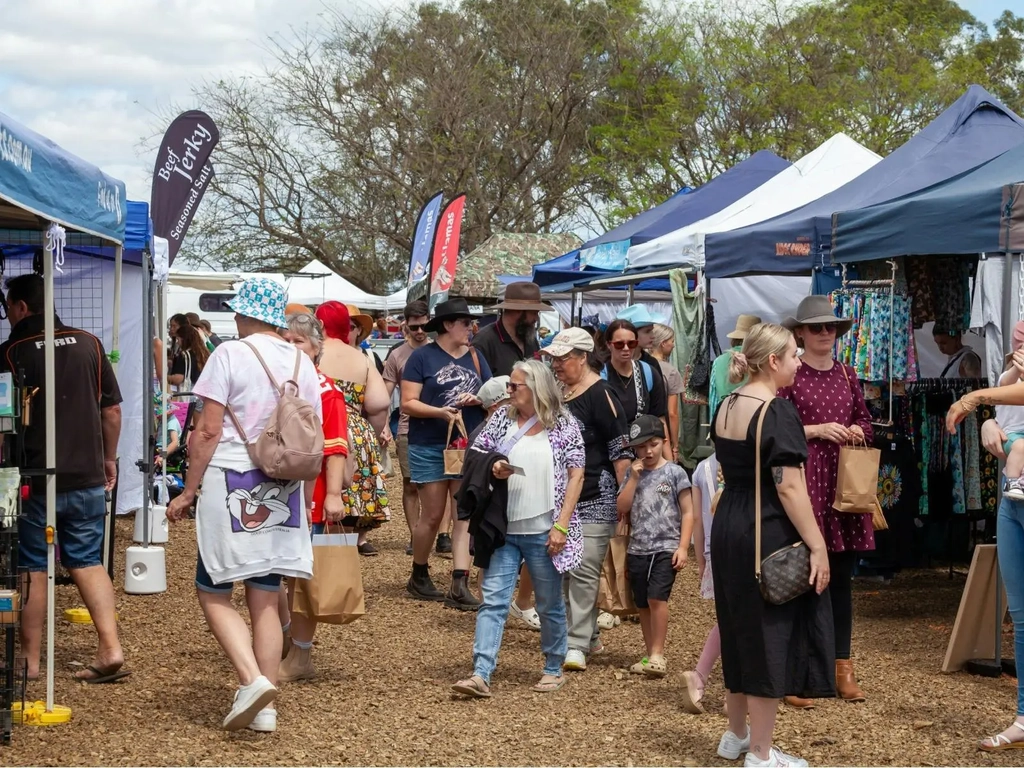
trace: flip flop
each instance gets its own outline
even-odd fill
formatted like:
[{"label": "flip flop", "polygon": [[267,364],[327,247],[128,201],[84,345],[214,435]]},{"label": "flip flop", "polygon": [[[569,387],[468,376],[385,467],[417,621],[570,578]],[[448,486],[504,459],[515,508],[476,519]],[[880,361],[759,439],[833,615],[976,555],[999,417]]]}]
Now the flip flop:
[{"label": "flip flop", "polygon": [[88,684],[103,684],[112,683],[127,677],[133,673],[129,670],[124,670],[119,667],[105,670],[101,670],[94,666],[90,665],[85,667],[85,671],[91,672],[95,676],[89,677],[82,677],[77,674],[72,676],[76,680]]},{"label": "flip flop", "polygon": [[460,680],[451,686],[452,690],[457,693],[472,698],[488,698],[492,697],[492,693],[485,685],[479,676],[474,675],[464,680]]},{"label": "flip flop", "polygon": [[539,682],[531,688],[534,692],[545,693],[552,693],[564,686],[566,680],[564,674],[557,678],[554,682]]}]

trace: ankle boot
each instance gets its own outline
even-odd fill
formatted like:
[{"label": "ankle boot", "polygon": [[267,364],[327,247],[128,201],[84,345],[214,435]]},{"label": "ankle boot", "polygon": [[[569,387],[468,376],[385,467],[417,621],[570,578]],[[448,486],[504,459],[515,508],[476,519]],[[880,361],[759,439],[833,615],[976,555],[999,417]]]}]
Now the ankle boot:
[{"label": "ankle boot", "polygon": [[844,700],[852,702],[864,702],[866,698],[864,691],[860,688],[857,682],[851,660],[836,660],[835,677],[836,675],[836,685],[838,696]]},{"label": "ankle boot", "polygon": [[474,611],[478,610],[480,606],[480,602],[473,594],[469,587],[468,575],[452,579],[451,587],[445,596],[444,603],[446,607],[467,611]]},{"label": "ankle boot", "polygon": [[282,661],[286,658],[292,646],[292,638],[290,630],[283,632],[283,640],[281,657]]},{"label": "ankle boot", "polygon": [[310,680],[316,677],[316,671],[311,658],[311,649],[304,649],[292,644],[288,654],[279,667],[279,679],[281,683],[293,682],[301,680]]},{"label": "ankle boot", "polygon": [[796,696],[784,696],[784,703],[789,706],[798,709],[813,709],[815,705],[814,700]]},{"label": "ankle boot", "polygon": [[443,601],[446,595],[436,587],[427,573],[417,574],[415,564],[414,566],[413,573],[407,584],[407,591],[416,599],[427,601]]}]

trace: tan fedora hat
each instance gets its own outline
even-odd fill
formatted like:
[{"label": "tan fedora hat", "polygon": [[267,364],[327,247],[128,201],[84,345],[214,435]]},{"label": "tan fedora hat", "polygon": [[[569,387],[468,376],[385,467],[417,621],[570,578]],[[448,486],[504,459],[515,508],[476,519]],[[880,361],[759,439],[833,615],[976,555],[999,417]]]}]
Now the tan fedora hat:
[{"label": "tan fedora hat", "polygon": [[553,310],[552,306],[541,301],[541,291],[538,284],[530,282],[517,282],[506,285],[503,301],[495,306],[494,309],[506,310],[543,312]]},{"label": "tan fedora hat", "polygon": [[735,329],[728,333],[726,337],[731,340],[736,341],[743,341],[752,327],[762,322],[761,317],[750,314],[740,314],[737,319]]},{"label": "tan fedora hat", "polygon": [[821,295],[811,295],[804,298],[798,306],[795,316],[788,317],[782,322],[783,326],[791,330],[801,326],[813,324],[827,324],[836,326],[836,335],[840,336],[849,331],[853,324],[853,319],[843,319],[837,317],[827,296]]}]

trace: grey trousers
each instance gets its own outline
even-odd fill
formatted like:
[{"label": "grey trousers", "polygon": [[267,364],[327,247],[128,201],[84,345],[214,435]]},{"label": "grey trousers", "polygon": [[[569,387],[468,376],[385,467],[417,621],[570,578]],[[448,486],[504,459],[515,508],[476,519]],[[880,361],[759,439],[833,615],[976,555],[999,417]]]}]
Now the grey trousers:
[{"label": "grey trousers", "polygon": [[568,648],[588,653],[592,643],[599,639],[599,631],[596,623],[599,610],[597,605],[601,571],[607,552],[610,539],[615,534],[616,524],[583,524],[584,549],[582,565],[564,575],[564,588],[566,599],[566,616],[568,628]]}]

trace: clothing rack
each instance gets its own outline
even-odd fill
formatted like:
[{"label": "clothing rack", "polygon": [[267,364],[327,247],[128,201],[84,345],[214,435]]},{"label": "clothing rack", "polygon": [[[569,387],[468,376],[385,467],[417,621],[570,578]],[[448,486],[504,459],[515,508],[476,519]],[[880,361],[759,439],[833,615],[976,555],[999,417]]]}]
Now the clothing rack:
[{"label": "clothing rack", "polygon": [[847,265],[842,263],[842,283],[840,293],[850,293],[852,289],[879,288],[888,289],[890,306],[889,319],[889,350],[888,361],[889,369],[888,384],[888,419],[884,422],[878,422],[874,425],[885,427],[893,426],[894,397],[892,384],[893,378],[894,335],[895,297],[895,291],[897,271],[897,262],[893,259],[886,260],[891,269],[891,277],[887,279],[863,280],[847,280]]}]

